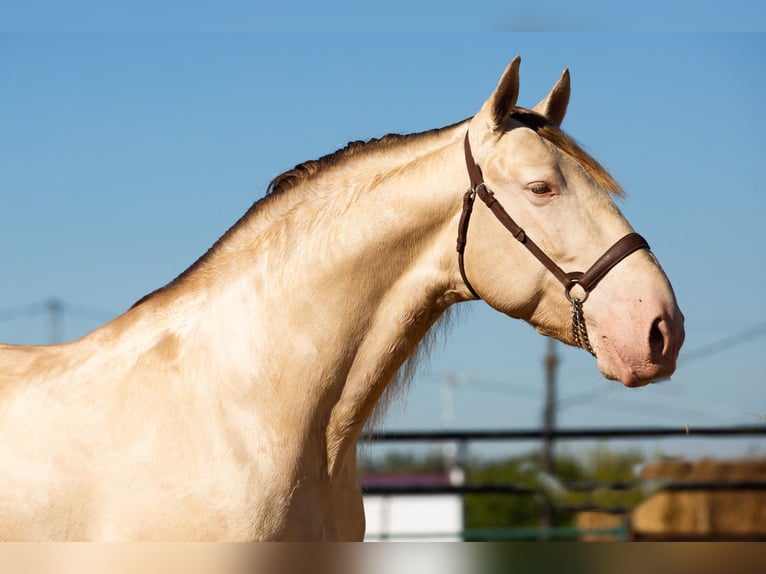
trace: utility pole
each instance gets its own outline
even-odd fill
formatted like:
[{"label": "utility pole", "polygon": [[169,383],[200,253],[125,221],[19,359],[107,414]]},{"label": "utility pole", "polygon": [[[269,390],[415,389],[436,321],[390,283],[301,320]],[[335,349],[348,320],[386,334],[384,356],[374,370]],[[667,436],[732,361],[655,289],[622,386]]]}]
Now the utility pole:
[{"label": "utility pole", "polygon": [[[464,467],[467,457],[466,451],[467,447],[465,441],[459,441],[457,442],[445,442],[442,448],[443,454],[449,475],[450,484],[461,486],[465,481],[465,472]],[[441,389],[442,393],[442,421],[446,428],[451,428],[455,418],[454,397],[455,388],[461,383],[460,378],[454,372],[449,372],[443,381]]]},{"label": "utility pole", "polygon": [[445,428],[451,427],[455,417],[454,402],[454,394],[455,388],[459,383],[458,378],[454,372],[449,372],[443,380],[441,388],[441,397],[442,403],[441,416],[442,422]]},{"label": "utility pole", "polygon": [[[543,437],[540,466],[542,473],[553,476],[555,463],[554,456],[554,443],[552,434],[555,429],[556,401],[556,373],[558,365],[558,356],[556,350],[556,341],[548,337],[547,344],[547,350],[544,361],[545,371],[545,400],[543,410]],[[553,507],[546,498],[541,504],[540,525],[546,539],[548,538],[547,532],[553,525]]]},{"label": "utility pole", "polygon": [[63,341],[62,330],[63,302],[56,298],[51,298],[46,301],[45,305],[49,316],[49,344],[55,344]]}]

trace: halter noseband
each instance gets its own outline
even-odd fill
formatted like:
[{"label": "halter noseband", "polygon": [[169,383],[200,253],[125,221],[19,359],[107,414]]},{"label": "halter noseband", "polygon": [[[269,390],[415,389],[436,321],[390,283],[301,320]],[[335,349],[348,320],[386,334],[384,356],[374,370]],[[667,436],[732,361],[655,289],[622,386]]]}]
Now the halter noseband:
[{"label": "halter noseband", "polygon": [[[634,251],[650,248],[646,240],[638,233],[629,233],[615,243],[585,272],[565,272],[535,244],[505,210],[484,182],[481,170],[473,158],[467,133],[464,142],[465,158],[471,186],[466,192],[463,199],[463,208],[458,227],[457,246],[459,268],[463,281],[469,290],[477,299],[481,298],[468,280],[464,264],[464,255],[469,224],[475,198],[477,195],[507,230],[550,271],[563,286],[565,296],[572,305],[572,314],[573,336],[575,344],[586,349],[595,357],[595,353],[589,341],[583,314],[582,307],[589,294],[610,270]],[[582,298],[575,297],[571,292],[575,285],[579,285],[585,293]]]}]

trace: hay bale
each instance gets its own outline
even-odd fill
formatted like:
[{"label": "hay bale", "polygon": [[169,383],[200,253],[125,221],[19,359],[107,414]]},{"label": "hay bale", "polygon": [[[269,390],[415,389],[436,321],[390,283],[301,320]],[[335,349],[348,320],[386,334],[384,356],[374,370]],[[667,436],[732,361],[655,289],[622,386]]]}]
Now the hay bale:
[{"label": "hay bale", "polygon": [[[619,514],[596,511],[581,511],[576,514],[575,519],[575,525],[578,530],[583,531],[590,531],[623,529],[626,518],[625,514]],[[598,532],[589,532],[580,536],[581,541],[595,542],[598,541],[617,541],[622,539],[621,534],[606,532],[602,533]]]},{"label": "hay bale", "polygon": [[[766,537],[766,491],[750,490],[733,490],[729,491],[680,491],[658,492],[631,512],[631,530],[637,538],[682,539],[751,538]],[[703,459],[698,461],[666,460],[646,467],[641,474],[641,480],[665,480],[673,482],[709,482],[766,481],[766,460],[726,461]]]}]

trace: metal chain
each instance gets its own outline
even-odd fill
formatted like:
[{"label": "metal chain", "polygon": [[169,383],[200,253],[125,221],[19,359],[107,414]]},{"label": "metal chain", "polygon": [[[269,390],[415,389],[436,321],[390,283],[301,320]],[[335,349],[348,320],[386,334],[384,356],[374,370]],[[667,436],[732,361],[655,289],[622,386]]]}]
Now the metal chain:
[{"label": "metal chain", "polygon": [[595,352],[592,347],[589,340],[585,321],[583,311],[582,301],[576,298],[571,298],[572,306],[572,321],[573,337],[575,345],[585,349],[592,355],[596,356]]}]

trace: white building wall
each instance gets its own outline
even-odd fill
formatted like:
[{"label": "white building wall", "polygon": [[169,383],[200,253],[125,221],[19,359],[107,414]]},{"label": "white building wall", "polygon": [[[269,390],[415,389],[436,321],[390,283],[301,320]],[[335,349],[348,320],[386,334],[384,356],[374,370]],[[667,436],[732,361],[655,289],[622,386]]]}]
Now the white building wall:
[{"label": "white building wall", "polygon": [[463,528],[463,508],[462,497],[454,495],[364,495],[364,503],[366,522],[366,531],[365,540],[370,541],[386,540],[401,541],[409,540],[414,541],[460,541]]}]

